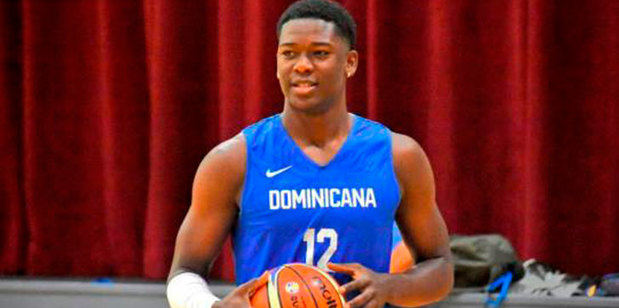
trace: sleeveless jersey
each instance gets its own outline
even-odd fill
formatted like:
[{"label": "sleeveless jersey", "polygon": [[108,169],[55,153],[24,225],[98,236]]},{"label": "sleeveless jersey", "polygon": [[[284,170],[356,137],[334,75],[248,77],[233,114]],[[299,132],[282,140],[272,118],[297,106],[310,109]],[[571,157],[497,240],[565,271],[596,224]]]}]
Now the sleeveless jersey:
[{"label": "sleeveless jersey", "polygon": [[[391,138],[391,131],[382,125],[355,115],[351,131],[338,152],[327,165],[321,166],[312,161],[296,144],[284,128],[280,114],[262,120],[243,130],[247,146],[247,162],[239,215],[233,233],[233,240],[235,259],[236,283],[240,284],[261,275],[264,271],[286,263],[298,262],[310,264],[324,268],[328,262],[341,263],[357,262],[377,272],[388,272],[392,245],[392,232],[395,213],[400,200],[400,193],[393,165]],[[345,275],[334,274],[335,278],[341,283],[347,282]]]}]

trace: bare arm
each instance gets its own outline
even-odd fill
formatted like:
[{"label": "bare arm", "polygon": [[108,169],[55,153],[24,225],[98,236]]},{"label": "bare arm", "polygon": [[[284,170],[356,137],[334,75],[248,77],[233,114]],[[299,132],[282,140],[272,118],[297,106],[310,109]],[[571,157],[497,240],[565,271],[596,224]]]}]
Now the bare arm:
[{"label": "bare arm", "polygon": [[396,219],[404,240],[408,247],[412,247],[417,258],[417,265],[400,275],[390,275],[392,290],[387,302],[403,306],[417,306],[437,301],[444,297],[451,291],[453,284],[453,266],[450,253],[448,232],[443,218],[438,209],[435,198],[435,188],[433,172],[427,157],[421,147],[412,138],[398,134],[393,134],[393,142],[394,162],[397,174],[402,190],[402,200],[396,215]]},{"label": "bare arm", "polygon": [[246,156],[245,141],[242,135],[237,136],[215,147],[203,160],[197,170],[193,184],[191,205],[177,235],[174,255],[170,272],[169,279],[180,273],[187,271],[205,275],[212,263],[219,253],[224,241],[228,235],[238,213],[236,202],[242,186],[245,172]]},{"label": "bare arm", "polygon": [[395,274],[376,273],[360,264],[328,264],[332,270],[348,273],[354,279],[342,287],[342,292],[346,293],[355,290],[360,290],[361,294],[350,301],[351,307],[382,307],[386,303],[402,306],[414,307],[428,304],[439,300],[449,294],[453,284],[453,268],[446,225],[436,205],[434,179],[428,159],[419,145],[412,138],[394,133],[393,140],[394,165],[402,193],[402,199],[395,217],[406,245],[413,249],[417,258],[417,265],[403,273]]},{"label": "bare arm", "polygon": [[246,152],[244,135],[239,135],[215,147],[203,160],[198,168],[194,180],[191,205],[177,235],[174,255],[168,279],[167,295],[171,306],[176,308],[199,307],[217,308],[221,307],[232,308],[250,308],[250,297],[256,288],[266,283],[267,275],[249,281],[237,287],[224,298],[220,300],[210,293],[204,280],[195,274],[206,275],[212,263],[220,251],[224,241],[229,234],[238,214],[237,202],[240,198],[246,167]]}]

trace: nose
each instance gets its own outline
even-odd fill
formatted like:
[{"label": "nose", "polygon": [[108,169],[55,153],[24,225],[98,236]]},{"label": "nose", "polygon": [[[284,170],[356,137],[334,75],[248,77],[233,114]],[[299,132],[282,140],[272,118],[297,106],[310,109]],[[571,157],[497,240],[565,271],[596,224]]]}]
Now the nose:
[{"label": "nose", "polygon": [[295,72],[299,73],[300,74],[305,74],[310,73],[313,69],[313,65],[306,55],[302,54],[298,59],[299,60],[295,63],[294,68]]}]

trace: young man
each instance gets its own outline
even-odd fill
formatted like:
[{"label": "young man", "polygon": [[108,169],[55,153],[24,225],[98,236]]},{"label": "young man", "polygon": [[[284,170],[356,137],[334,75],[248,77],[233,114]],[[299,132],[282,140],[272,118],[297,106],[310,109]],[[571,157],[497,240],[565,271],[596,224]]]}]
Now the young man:
[{"label": "young man", "polygon": [[[300,262],[312,264],[334,272],[345,295],[356,294],[348,303],[352,307],[382,307],[386,304],[416,306],[439,300],[452,289],[453,274],[446,227],[436,205],[432,170],[424,152],[413,139],[390,131],[383,126],[347,112],[345,92],[347,79],[355,73],[359,54],[354,50],[356,25],[346,10],[336,3],[322,0],[296,2],[284,12],[278,24],[277,76],[285,98],[283,112],[254,124],[235,137],[217,146],[203,160],[195,176],[191,206],[178,234],[167,292],[171,307],[249,307],[249,295],[265,279],[256,280],[264,271],[285,263]],[[233,235],[238,287],[221,301],[213,296],[201,274],[206,272],[229,234]],[[388,274],[393,220],[395,219],[408,246],[413,248],[417,257],[416,266],[401,274]]]}]

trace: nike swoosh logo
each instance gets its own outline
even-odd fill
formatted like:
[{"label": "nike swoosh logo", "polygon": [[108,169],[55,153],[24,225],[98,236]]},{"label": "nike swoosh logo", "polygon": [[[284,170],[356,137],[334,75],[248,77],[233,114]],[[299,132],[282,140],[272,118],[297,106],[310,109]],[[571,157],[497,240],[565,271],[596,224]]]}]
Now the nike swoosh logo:
[{"label": "nike swoosh logo", "polygon": [[266,177],[271,178],[277,175],[286,171],[291,168],[292,168],[292,165],[285,167],[281,169],[273,171],[269,171],[271,170],[269,168],[266,172]]}]

